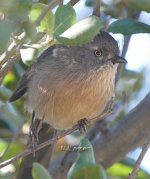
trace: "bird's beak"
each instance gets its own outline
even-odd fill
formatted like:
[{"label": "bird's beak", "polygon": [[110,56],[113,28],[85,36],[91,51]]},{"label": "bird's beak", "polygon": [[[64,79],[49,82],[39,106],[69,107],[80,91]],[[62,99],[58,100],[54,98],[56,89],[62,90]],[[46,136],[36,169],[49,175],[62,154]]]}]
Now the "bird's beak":
[{"label": "bird's beak", "polygon": [[115,61],[115,63],[127,63],[127,62],[124,58],[120,56],[116,56]]}]

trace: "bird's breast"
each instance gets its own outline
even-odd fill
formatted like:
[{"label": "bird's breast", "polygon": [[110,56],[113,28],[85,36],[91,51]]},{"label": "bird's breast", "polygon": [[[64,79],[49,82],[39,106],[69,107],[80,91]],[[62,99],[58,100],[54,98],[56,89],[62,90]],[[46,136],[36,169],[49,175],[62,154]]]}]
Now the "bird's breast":
[{"label": "bird's breast", "polygon": [[73,74],[67,75],[65,79],[53,81],[51,74],[46,82],[44,81],[45,79],[44,75],[42,76],[35,77],[31,84],[30,89],[28,93],[28,105],[31,111],[34,110],[37,117],[40,118],[44,117],[46,122],[53,126],[54,128],[59,129],[66,129],[71,127],[77,123],[80,119],[87,118],[95,117],[101,114],[105,107],[108,101],[114,94],[114,82],[116,70],[111,67],[106,67],[108,68],[101,69],[87,73],[79,73],[74,79]]}]

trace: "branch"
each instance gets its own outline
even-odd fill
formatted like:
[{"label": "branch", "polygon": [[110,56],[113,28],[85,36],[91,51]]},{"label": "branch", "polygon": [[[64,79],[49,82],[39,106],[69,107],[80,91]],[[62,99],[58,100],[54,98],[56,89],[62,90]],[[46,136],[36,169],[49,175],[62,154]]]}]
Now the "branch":
[{"label": "branch", "polygon": [[129,179],[135,179],[138,174],[138,171],[139,173],[141,163],[146,153],[149,148],[150,144],[150,137],[143,146],[142,149],[142,150],[139,156],[133,169],[131,173],[128,178]]},{"label": "branch", "polygon": [[[95,154],[95,157],[98,163],[100,163],[105,169],[109,167],[121,159],[129,152],[139,146],[143,145],[148,136],[150,136],[150,132],[149,128],[150,124],[150,92],[135,108],[128,113],[125,117],[109,130],[109,136],[100,135],[99,137],[98,137],[92,142]],[[55,179],[64,178],[67,176],[68,169],[69,169],[72,164],[75,160],[76,156],[76,153],[72,152],[65,159],[65,161],[63,160],[64,156],[59,157],[58,159],[53,162],[52,163],[50,167],[50,172],[53,176]],[[62,159],[63,161],[63,166],[62,163]]]},{"label": "branch", "polygon": [[[36,147],[35,151],[37,151],[51,144],[65,136],[70,134],[78,129],[80,127],[77,125],[75,126],[70,129],[66,131],[61,133],[60,135],[53,138],[45,142],[44,142]],[[25,151],[14,157],[9,159],[10,160],[5,161],[1,163],[0,164],[0,168],[2,168],[16,161],[21,158],[23,158],[32,153],[33,153],[33,150],[31,148],[27,148]]]},{"label": "branch", "polygon": [[[27,37],[25,32],[22,33],[22,34],[17,37],[17,41],[13,41],[8,48],[6,52],[3,53],[0,57],[0,66],[1,68],[0,73],[0,77],[1,79],[4,75],[8,74],[7,73],[10,69],[13,64],[19,59],[20,56],[18,56],[18,58],[12,58],[13,55],[14,57],[16,53],[18,54],[19,52],[19,46],[25,41]],[[46,8],[39,17],[35,23],[36,26],[38,26],[49,10],[53,8],[58,4],[61,3],[61,0],[52,0],[48,5]],[[71,0],[68,4],[72,5],[72,6],[76,4],[79,0],[73,1],[75,0]]]},{"label": "branch", "polygon": [[[79,129],[80,129],[80,127],[78,124],[74,126],[70,129],[64,132],[61,132],[60,135],[53,137],[55,138],[50,139],[45,142],[42,143],[38,145],[34,151],[30,148],[27,148],[25,151],[10,159],[1,163],[0,164],[0,168],[2,168],[16,161],[21,158],[23,158],[34,152],[39,150],[53,143],[55,143],[55,142],[63,137],[65,137],[65,136],[70,134]],[[99,119],[99,120],[107,117],[112,111],[112,107],[110,110],[110,108],[108,108],[112,106],[109,106],[111,104],[111,103],[107,106],[105,107],[107,108],[105,108],[103,113],[99,116],[93,118],[89,118],[88,121],[93,121],[97,119]]]},{"label": "branch", "polygon": [[100,17],[100,10],[101,4],[101,0],[96,0],[96,4],[94,9],[93,10],[93,15],[98,16],[96,17]]}]

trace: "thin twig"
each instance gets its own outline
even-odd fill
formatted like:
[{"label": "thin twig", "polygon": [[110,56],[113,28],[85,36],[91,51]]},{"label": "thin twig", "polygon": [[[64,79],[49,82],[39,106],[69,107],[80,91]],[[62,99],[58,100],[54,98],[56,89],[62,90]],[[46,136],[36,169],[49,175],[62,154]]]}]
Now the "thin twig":
[{"label": "thin twig", "polygon": [[138,174],[139,170],[140,170],[140,166],[143,159],[150,145],[150,137],[143,146],[142,149],[142,150],[138,158],[132,171],[128,178],[129,179],[135,179]]},{"label": "thin twig", "polygon": [[38,18],[35,23],[35,24],[37,27],[48,12],[49,10],[54,8],[54,7],[60,3],[61,3],[61,0],[54,0],[50,2],[43,12]]},{"label": "thin twig", "polygon": [[68,3],[68,5],[74,6],[76,4],[81,0],[70,0]]},{"label": "thin twig", "polygon": [[22,58],[21,57],[19,52],[15,52],[17,53],[16,56],[15,54],[13,58],[9,59],[8,60],[3,66],[0,71],[0,78],[4,77],[11,68],[14,63],[18,61],[18,59]]},{"label": "thin twig", "polygon": [[95,8],[93,10],[93,15],[98,16],[96,17],[100,17],[100,10],[101,4],[101,0],[97,0],[96,3]]},{"label": "thin twig", "polygon": [[16,51],[18,51],[18,45],[22,44],[25,40],[26,38],[26,33],[24,32],[18,36],[18,40],[16,42],[15,40],[11,43],[6,52],[3,53],[0,57],[0,66],[2,66],[6,61],[7,63],[7,60],[13,56],[15,53],[16,55]]},{"label": "thin twig", "polygon": [[[37,151],[43,148],[44,147],[49,145],[60,139],[65,136],[70,134],[75,131],[79,128],[78,125],[76,125],[70,129],[66,131],[61,133],[60,135],[53,138],[49,140],[48,140],[45,142],[41,144],[36,147],[35,151]],[[2,168],[16,161],[21,158],[23,158],[32,153],[34,151],[30,148],[27,148],[25,151],[14,157],[9,159],[10,160],[3,161],[5,162],[0,163],[0,168]]]},{"label": "thin twig", "polygon": [[[38,145],[35,150],[36,151],[37,151],[51,144],[65,136],[70,134],[79,129],[79,125],[76,125],[74,126],[70,129],[64,132],[63,132],[59,135],[51,139],[46,141],[47,142],[43,142],[43,143]],[[32,153],[33,153],[33,150],[31,148],[27,148],[25,151],[14,157],[1,163],[0,164],[0,168],[2,168],[16,161],[21,158],[23,158]],[[94,121],[92,120],[100,119],[98,120],[102,119],[110,114],[110,113],[109,109],[108,112],[104,111],[105,112],[101,114],[101,116],[96,117],[88,119],[90,121]]]},{"label": "thin twig", "polygon": [[[18,51],[18,48],[17,47],[24,42],[27,37],[25,32],[23,32],[20,36],[19,34],[17,41],[13,41],[8,48],[8,50],[1,55],[0,58],[0,65],[3,65],[7,60],[8,59]],[[42,20],[48,12],[48,11],[54,7],[59,3],[62,1],[60,0],[55,0],[51,1],[43,12],[36,21],[35,24],[37,26],[39,25]]]},{"label": "thin twig", "polygon": [[[25,41],[27,37],[25,32],[23,32],[20,36],[19,34],[17,41],[13,41],[8,48],[7,51],[3,53],[0,57],[0,68],[1,66],[0,74],[0,78],[1,80],[3,76],[5,76],[10,69],[13,63],[14,64],[19,58],[20,57],[16,58],[11,58],[13,56],[15,56],[16,53],[19,53],[18,47]],[[42,20],[50,9],[52,9],[58,4],[62,1],[60,0],[54,0],[52,1],[51,1],[43,12],[39,17],[35,23],[36,26],[39,25]],[[71,0],[68,4],[72,6],[73,6],[78,2],[80,1],[78,0]],[[12,59],[10,60],[8,62],[8,59],[10,59],[10,58]]]}]

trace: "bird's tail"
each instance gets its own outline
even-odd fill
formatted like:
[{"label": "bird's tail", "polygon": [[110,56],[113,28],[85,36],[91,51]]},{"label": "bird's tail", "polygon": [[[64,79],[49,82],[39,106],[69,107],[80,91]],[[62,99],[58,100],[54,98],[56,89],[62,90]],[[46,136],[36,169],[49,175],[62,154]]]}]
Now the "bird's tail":
[{"label": "bird's tail", "polygon": [[[24,158],[23,159],[20,166],[17,177],[16,179],[33,179],[32,174],[32,164],[35,162],[37,162],[41,164],[46,168],[48,169],[52,155],[53,152],[55,147],[55,144],[51,144],[50,146],[47,146],[41,149],[36,152],[35,151],[35,156],[32,154],[30,154]],[[44,123],[43,122],[41,130],[39,131],[38,136],[39,141],[38,144],[40,144],[44,142],[53,137],[56,135],[56,130],[50,127],[48,124]],[[30,137],[28,143],[30,143]]]}]

